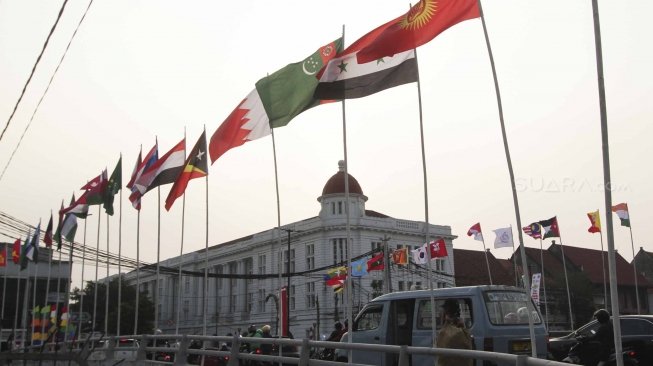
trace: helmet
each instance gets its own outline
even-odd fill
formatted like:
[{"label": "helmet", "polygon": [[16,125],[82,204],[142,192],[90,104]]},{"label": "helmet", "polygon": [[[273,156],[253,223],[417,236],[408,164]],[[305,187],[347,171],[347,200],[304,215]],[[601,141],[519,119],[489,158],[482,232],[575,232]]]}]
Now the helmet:
[{"label": "helmet", "polygon": [[256,326],[252,324],[252,326],[251,324],[248,328],[248,332],[251,333],[255,333],[256,331]]},{"label": "helmet", "polygon": [[336,326],[334,327],[338,330],[341,330],[343,327],[342,323],[338,321],[337,321],[334,326]]},{"label": "helmet", "polygon": [[609,321],[610,317],[610,313],[605,309],[598,309],[593,315],[594,318],[600,323],[605,323]]},{"label": "helmet", "polygon": [[271,329],[270,325],[264,325],[261,329],[263,333],[270,333]]}]

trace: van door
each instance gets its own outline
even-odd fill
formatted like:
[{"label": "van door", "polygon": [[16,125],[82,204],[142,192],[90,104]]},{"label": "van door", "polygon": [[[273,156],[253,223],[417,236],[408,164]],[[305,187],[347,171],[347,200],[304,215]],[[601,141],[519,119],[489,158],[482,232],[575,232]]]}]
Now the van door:
[{"label": "van door", "polygon": [[[353,326],[353,342],[359,343],[376,344],[385,345],[387,337],[387,323],[389,308],[388,304],[384,302],[380,303],[368,304],[355,319]],[[384,353],[380,352],[364,351],[355,349],[352,353],[352,359],[353,363],[369,364],[376,365],[383,365]]]},{"label": "van door", "polygon": [[[386,341],[388,345],[403,345],[412,346],[413,324],[413,316],[415,300],[412,299],[393,300],[390,305],[390,315],[388,319],[388,331]],[[387,353],[385,359],[385,366],[398,365],[399,355],[394,353]]]}]

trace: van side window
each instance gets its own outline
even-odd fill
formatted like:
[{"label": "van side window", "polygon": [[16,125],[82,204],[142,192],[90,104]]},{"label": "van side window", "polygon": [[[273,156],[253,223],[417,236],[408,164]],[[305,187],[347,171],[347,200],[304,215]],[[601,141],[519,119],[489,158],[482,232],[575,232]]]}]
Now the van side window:
[{"label": "van side window", "polygon": [[[509,325],[518,324],[523,325],[529,323],[528,316],[529,312],[528,307],[530,302],[531,309],[535,308],[529,296],[525,293],[514,291],[489,291],[484,293],[484,298],[490,322],[496,325]],[[534,325],[542,322],[538,312],[535,309],[530,311]]]},{"label": "van side window", "polygon": [[382,317],[383,305],[377,306],[370,306],[365,309],[356,319],[354,326],[354,331],[360,331],[377,329],[379,327]]},{"label": "van side window", "polygon": [[[417,315],[417,321],[416,323],[417,329],[432,329],[431,306],[430,298],[419,300]],[[470,328],[473,326],[472,299],[468,298],[457,298],[461,311],[460,318],[463,322],[466,328]],[[446,299],[435,299],[436,311],[436,330],[440,329],[441,325],[442,308],[441,307]]]}]

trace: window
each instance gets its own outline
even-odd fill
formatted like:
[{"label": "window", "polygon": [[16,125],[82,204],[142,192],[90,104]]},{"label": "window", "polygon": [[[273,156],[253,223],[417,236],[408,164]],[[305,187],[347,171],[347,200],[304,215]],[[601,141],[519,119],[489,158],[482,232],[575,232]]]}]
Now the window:
[{"label": "window", "polygon": [[264,289],[258,289],[258,311],[261,312],[265,312],[266,294],[266,290]]},{"label": "window", "polygon": [[247,313],[251,313],[253,309],[254,303],[254,294],[255,293],[251,292],[247,294],[246,312]]},{"label": "window", "polygon": [[253,273],[254,268],[253,267],[253,259],[251,258],[247,258],[243,260],[243,261],[245,269],[245,274],[249,276],[246,280],[247,285],[248,284],[252,284],[254,279],[250,276],[254,274]]},{"label": "window", "polygon": [[[431,302],[429,298],[419,300],[417,316],[417,329],[431,329],[432,320],[431,307]],[[456,298],[460,307],[461,313],[460,318],[468,329],[473,325],[472,300],[468,298]],[[439,299],[435,301],[436,314],[436,329],[440,329],[441,325],[437,320],[441,318],[441,307],[446,299]]]},{"label": "window", "polygon": [[191,280],[189,276],[185,276],[187,277],[184,277],[184,294],[189,294],[190,292],[191,284]]},{"label": "window", "polygon": [[183,320],[189,320],[190,301],[188,300],[184,300],[183,305]]},{"label": "window", "polygon": [[362,313],[357,317],[354,323],[354,331],[366,330],[370,330],[377,329],[379,326],[381,321],[383,309],[383,305],[373,305],[375,306],[370,306],[364,309]]},{"label": "window", "polygon": [[333,263],[335,264],[343,262],[347,259],[347,250],[346,239],[342,238],[332,239],[333,259]]},{"label": "window", "polygon": [[371,250],[374,251],[382,251],[382,242],[378,242],[372,241],[371,244]]},{"label": "window", "polygon": [[[236,278],[228,278],[229,284],[229,310],[231,313],[235,313],[237,304],[238,297],[237,292],[238,287],[238,283]],[[229,274],[237,274],[238,263],[232,261],[229,265]]]},{"label": "window", "polygon": [[[289,273],[295,272],[295,251],[294,249],[290,249],[290,254],[288,250],[284,251],[284,269],[286,273],[291,272]],[[289,253],[290,255],[290,260],[289,257]]]},{"label": "window", "polygon": [[335,215],[336,212],[335,207],[335,202],[331,202],[332,215]]},{"label": "window", "polygon": [[[490,321],[493,324],[501,325],[506,324],[528,324],[528,317],[529,311],[527,307],[530,301],[532,307],[532,301],[529,296],[525,293],[510,291],[489,291],[484,293],[484,298]],[[533,309],[531,312],[534,324],[540,324],[541,320],[537,311]]]},{"label": "window", "polygon": [[296,293],[294,284],[290,286],[290,291],[289,295],[290,299],[289,304],[289,309],[291,310],[295,310],[296,306],[296,302],[295,293]]},{"label": "window", "polygon": [[[217,278],[216,279],[217,289],[220,290],[223,288],[223,279],[219,277]],[[216,274],[221,275],[223,274],[223,267],[222,265],[218,265],[215,270]]]},{"label": "window", "polygon": [[405,291],[405,282],[403,281],[398,281],[398,291]]},{"label": "window", "polygon": [[306,247],[306,268],[307,270],[311,270],[315,268],[315,245],[313,244],[307,244]]},{"label": "window", "polygon": [[316,301],[315,286],[315,282],[309,282],[307,283],[306,284],[306,306],[307,308],[312,309],[316,308]]},{"label": "window", "polygon": [[266,274],[266,255],[264,254],[260,254],[258,257],[258,273],[261,274]]},{"label": "window", "polygon": [[623,335],[649,335],[653,334],[653,323],[642,319],[621,319],[621,327]]},{"label": "window", "polygon": [[343,213],[342,210],[342,201],[338,201],[338,214],[342,214]]}]

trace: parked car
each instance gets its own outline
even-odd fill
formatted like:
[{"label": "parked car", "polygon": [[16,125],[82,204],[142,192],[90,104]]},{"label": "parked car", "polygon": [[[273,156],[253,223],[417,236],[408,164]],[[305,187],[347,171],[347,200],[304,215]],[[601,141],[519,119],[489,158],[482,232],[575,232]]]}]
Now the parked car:
[{"label": "parked car", "polygon": [[[653,365],[653,315],[621,315],[620,320],[622,347],[630,349],[635,353],[635,357],[638,361],[640,365]],[[561,337],[550,339],[549,344],[550,358],[559,361],[563,360],[568,354],[571,347],[578,342],[577,338],[587,337],[595,333],[599,326],[597,321],[593,320],[571,333]]]},{"label": "parked car", "polygon": [[[137,348],[140,346],[137,340],[129,338],[122,338],[124,339],[119,339],[114,349],[113,355],[113,359],[118,360],[135,361],[137,357]],[[94,347],[88,359],[90,361],[101,361],[107,359],[107,350],[110,341],[102,339],[104,340],[98,340],[92,341]]]}]

